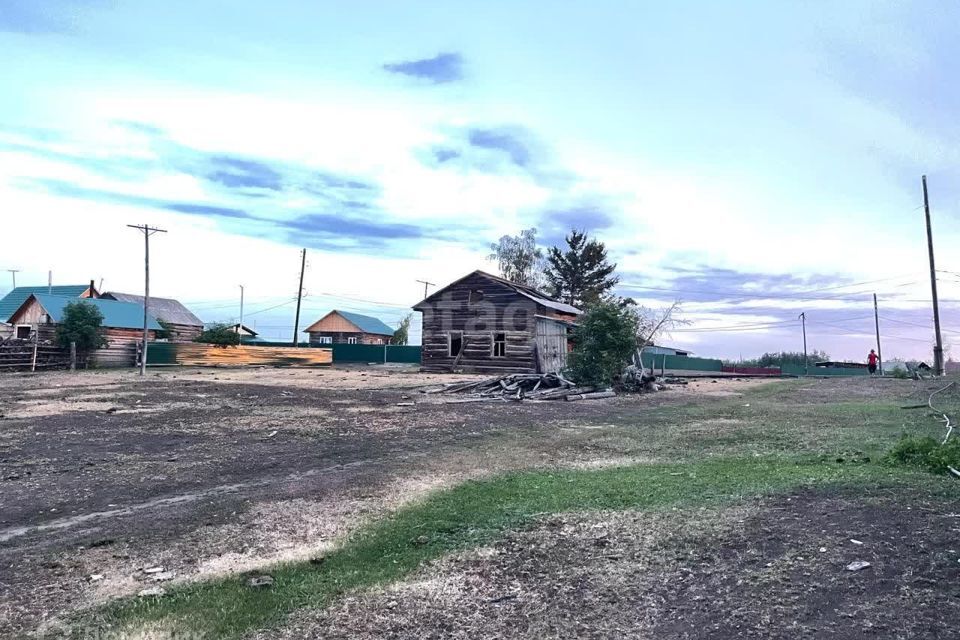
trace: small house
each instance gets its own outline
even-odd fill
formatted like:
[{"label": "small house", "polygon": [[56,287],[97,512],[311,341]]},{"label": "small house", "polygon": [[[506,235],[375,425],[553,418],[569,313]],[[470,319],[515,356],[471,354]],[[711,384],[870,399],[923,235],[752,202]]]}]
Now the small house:
[{"label": "small house", "polygon": [[[149,313],[160,323],[164,326],[166,337],[170,342],[191,342],[203,332],[203,322],[180,302],[174,299],[151,297],[149,303]],[[132,303],[142,306],[144,302],[144,297],[140,295],[117,292],[107,292],[102,295],[102,299],[107,299]]]},{"label": "small house", "polygon": [[91,282],[90,284],[78,285],[70,285],[22,286],[14,288],[0,300],[0,325],[8,325],[11,337],[24,338],[29,337],[31,329],[29,325],[18,326],[10,321],[11,317],[32,294],[44,294],[74,298],[98,298],[99,294]]},{"label": "small house", "polygon": [[332,344],[336,343],[357,344],[372,344],[376,345],[389,344],[395,332],[392,328],[377,318],[347,311],[333,310],[318,320],[305,330],[309,335],[309,344]]},{"label": "small house", "polygon": [[569,337],[580,310],[557,300],[540,291],[478,270],[473,272],[437,291],[413,307],[422,314],[422,369],[430,371],[464,371],[486,373],[537,372],[557,372],[565,369],[569,347]]},{"label": "small house", "polygon": [[[65,309],[69,304],[77,302],[94,305],[102,315],[102,333],[107,341],[107,347],[95,350],[90,357],[90,364],[97,366],[132,366],[137,360],[138,346],[143,339],[144,306],[133,303],[97,298],[82,300],[71,297],[35,293],[30,295],[10,317],[10,322],[16,326],[19,335],[24,327],[26,335],[36,332],[40,339],[52,339],[56,325],[62,321]],[[148,340],[155,340],[157,331],[164,329],[152,316],[147,316]]]}]

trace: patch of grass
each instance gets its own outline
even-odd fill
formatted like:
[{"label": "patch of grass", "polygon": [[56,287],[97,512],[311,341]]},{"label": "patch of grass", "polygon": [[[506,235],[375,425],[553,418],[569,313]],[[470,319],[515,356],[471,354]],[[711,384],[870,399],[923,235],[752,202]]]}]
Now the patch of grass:
[{"label": "patch of grass", "polygon": [[950,440],[945,444],[941,444],[939,440],[929,437],[913,437],[905,436],[884,456],[884,461],[889,464],[922,468],[934,473],[944,474],[948,472],[948,466],[960,470],[960,440],[955,438]]},{"label": "patch of grass", "polygon": [[287,614],[304,607],[323,607],[340,594],[400,580],[426,562],[449,552],[485,544],[509,530],[525,527],[543,514],[574,511],[650,509],[726,504],[803,487],[920,486],[930,478],[926,474],[877,465],[847,466],[821,463],[726,459],[698,463],[642,465],[587,471],[546,471],[515,473],[484,481],[473,481],[435,494],[355,533],[321,563],[289,563],[268,570],[276,581],[270,590],[248,589],[241,578],[227,578],[177,588],[160,598],[126,600],[92,613],[78,622],[86,628],[107,627],[116,631],[154,624],[211,638],[236,638],[254,629],[279,624]]}]

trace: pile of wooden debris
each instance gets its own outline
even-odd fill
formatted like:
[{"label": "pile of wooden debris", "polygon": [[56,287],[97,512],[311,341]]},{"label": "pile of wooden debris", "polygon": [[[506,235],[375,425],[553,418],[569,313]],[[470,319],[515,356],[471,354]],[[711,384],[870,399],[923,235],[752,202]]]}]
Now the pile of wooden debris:
[{"label": "pile of wooden debris", "polygon": [[564,399],[568,401],[607,398],[617,395],[611,390],[585,386],[579,386],[557,374],[550,374],[510,374],[477,381],[449,384],[439,388],[424,390],[427,394],[469,394],[471,398],[458,400],[454,402],[467,402],[497,399],[518,401],[527,400],[559,400]]}]

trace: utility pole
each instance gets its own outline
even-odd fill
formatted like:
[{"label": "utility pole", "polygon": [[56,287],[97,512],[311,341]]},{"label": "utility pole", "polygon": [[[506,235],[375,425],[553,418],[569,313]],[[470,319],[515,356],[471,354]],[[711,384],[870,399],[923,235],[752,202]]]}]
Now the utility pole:
[{"label": "utility pole", "polygon": [[298,291],[294,330],[292,344],[294,347],[298,346],[299,322],[302,294],[303,292],[303,282],[305,267],[306,248],[302,249],[302,260]]},{"label": "utility pole", "polygon": [[149,237],[155,233],[166,233],[166,231],[158,228],[153,228],[145,224],[143,225],[127,225],[128,227],[136,229],[142,232],[144,236],[145,246],[145,282],[144,307],[142,345],[140,369],[140,375],[145,377],[148,345],[149,280]]},{"label": "utility pole", "polygon": [[798,316],[802,321],[803,341],[804,363],[805,375],[809,375],[809,370],[807,352],[807,344],[805,328],[805,312],[803,312]]},{"label": "utility pole", "polygon": [[434,283],[422,280],[416,280],[416,282],[424,284],[424,299],[427,297],[428,293],[428,287],[432,286],[436,286]]},{"label": "utility pole", "polygon": [[240,309],[238,331],[238,344],[242,344],[243,319],[244,301],[244,285],[239,285],[240,291]]},{"label": "utility pole", "polygon": [[877,345],[877,352],[879,367],[879,372],[882,377],[883,373],[883,364],[880,334],[877,298],[876,294],[874,292],[873,296],[875,316],[876,337]]},{"label": "utility pole", "polygon": [[944,376],[943,348],[940,324],[936,274],[935,266],[933,241],[926,175],[922,175],[922,183],[925,215],[930,269],[935,335],[934,359],[936,376]]},{"label": "utility pole", "polygon": [[15,269],[8,269],[7,271],[11,274],[13,287],[15,290],[16,286],[16,273],[20,271],[21,270]]}]

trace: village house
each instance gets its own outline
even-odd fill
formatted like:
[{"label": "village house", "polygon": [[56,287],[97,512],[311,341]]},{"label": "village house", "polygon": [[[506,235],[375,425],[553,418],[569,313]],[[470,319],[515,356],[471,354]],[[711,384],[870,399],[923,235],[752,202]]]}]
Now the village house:
[{"label": "village house", "polygon": [[373,317],[347,311],[333,310],[318,320],[305,330],[309,335],[309,344],[333,344],[337,343],[356,344],[372,344],[376,345],[389,344],[395,331],[382,321]]},{"label": "village house", "polygon": [[[79,302],[94,305],[102,315],[102,332],[108,343],[107,347],[97,350],[92,356],[91,364],[99,366],[112,365],[132,365],[136,358],[137,346],[143,339],[144,306],[133,303],[97,298],[80,299],[41,293],[32,293],[10,317],[10,323],[16,327],[18,336],[30,337],[36,331],[41,339],[52,339],[57,324],[62,321],[65,309],[70,303]],[[163,329],[153,316],[148,316],[148,340],[155,340],[157,332]]]},{"label": "village house", "polygon": [[[203,322],[180,302],[174,299],[151,297],[149,303],[149,312],[164,328],[167,340],[171,342],[191,342],[203,332]],[[101,298],[136,304],[142,306],[144,302],[144,296],[117,292],[105,292]]]},{"label": "village house", "polygon": [[66,285],[22,286],[14,288],[0,300],[0,337],[9,336],[21,338],[30,337],[30,325],[17,326],[9,319],[31,295],[37,293],[60,296],[71,298],[98,298],[99,294],[91,281],[89,284],[79,285]]},{"label": "village house", "polygon": [[575,307],[558,301],[539,291],[478,270],[435,292],[412,308],[422,313],[422,369],[430,371],[463,371],[499,374],[513,372],[558,372],[566,367],[570,332],[581,311]]}]

